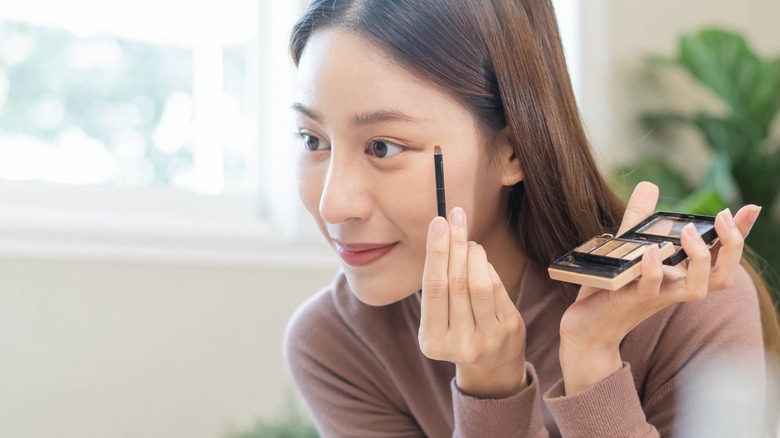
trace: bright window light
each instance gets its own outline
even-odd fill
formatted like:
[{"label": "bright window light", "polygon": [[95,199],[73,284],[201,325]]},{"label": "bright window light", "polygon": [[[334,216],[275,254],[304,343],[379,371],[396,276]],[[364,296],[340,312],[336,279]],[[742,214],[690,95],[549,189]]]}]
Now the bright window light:
[{"label": "bright window light", "polygon": [[580,10],[581,6],[581,0],[553,0],[552,2],[555,9],[559,30],[570,76],[575,94],[579,100],[579,91],[581,87],[581,67],[582,63],[581,54],[581,14]]},{"label": "bright window light", "polygon": [[172,188],[200,194],[254,195],[258,188],[258,61],[258,1],[249,0],[214,0],[183,2],[168,0],[138,0],[131,2],[96,0],[31,0],[0,9],[0,179],[129,188]]},{"label": "bright window light", "polygon": [[132,2],[113,0],[29,0],[0,8],[0,255],[176,263],[331,263],[332,252],[322,244],[314,223],[305,213],[295,192],[292,98],[294,71],[287,48],[288,33],[304,7],[304,1],[236,0],[136,0]]}]

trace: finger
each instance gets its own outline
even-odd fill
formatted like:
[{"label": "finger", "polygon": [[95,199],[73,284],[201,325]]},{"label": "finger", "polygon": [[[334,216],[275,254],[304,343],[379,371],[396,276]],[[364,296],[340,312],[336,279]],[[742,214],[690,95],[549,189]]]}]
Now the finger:
[{"label": "finger", "polygon": [[505,324],[511,321],[516,321],[519,317],[519,313],[515,304],[512,300],[505,288],[498,274],[492,264],[488,263],[493,286],[494,300],[496,308],[495,311],[498,321]]},{"label": "finger", "polygon": [[451,328],[461,333],[469,333],[474,331],[474,317],[470,297],[467,260],[468,256],[468,236],[466,216],[462,208],[456,207],[450,211],[450,237],[448,271],[449,295],[449,319]]},{"label": "finger", "polygon": [[743,251],[744,245],[744,239],[729,209],[725,209],[716,216],[715,223],[715,227],[719,238],[720,248],[717,255],[717,259],[713,268],[709,283],[709,291],[725,289],[729,287],[733,284]]},{"label": "finger", "polygon": [[641,262],[641,268],[642,274],[637,283],[636,290],[636,297],[641,301],[653,299],[658,296],[661,284],[664,278],[664,272],[661,261],[660,250],[657,245],[650,245],[643,255]]},{"label": "finger", "polygon": [[444,336],[448,328],[449,316],[448,276],[449,236],[449,225],[445,219],[438,216],[431,221],[429,226],[426,245],[426,255],[424,267],[422,287],[420,336],[421,347],[425,353],[424,347],[425,339],[438,339]]},{"label": "finger", "polygon": [[709,251],[710,249],[711,259],[711,264],[714,268],[716,265],[722,244],[721,240],[719,238],[715,243],[710,246]]},{"label": "finger", "polygon": [[491,276],[486,254],[483,247],[473,242],[469,242],[468,257],[468,275],[470,296],[473,314],[476,325],[476,330],[489,332],[495,329],[498,323],[495,311],[495,302],[493,286],[493,280]]},{"label": "finger", "polygon": [[762,209],[762,207],[750,204],[741,208],[734,217],[734,220],[743,238],[746,238],[756,221]]},{"label": "finger", "polygon": [[681,235],[681,243],[683,248],[688,256],[688,271],[685,280],[685,286],[684,290],[680,289],[677,297],[677,301],[686,301],[703,299],[707,295],[708,289],[708,285],[711,269],[709,249],[697,232],[695,227],[691,222],[683,228]]},{"label": "finger", "polygon": [[617,235],[621,235],[626,231],[640,223],[654,213],[659,195],[658,187],[651,183],[647,182],[640,182],[636,187],[627,204],[626,209]]},{"label": "finger", "polygon": [[581,286],[575,299],[575,302],[578,302],[584,300],[600,291],[601,289],[595,287],[582,285],[584,286]]}]

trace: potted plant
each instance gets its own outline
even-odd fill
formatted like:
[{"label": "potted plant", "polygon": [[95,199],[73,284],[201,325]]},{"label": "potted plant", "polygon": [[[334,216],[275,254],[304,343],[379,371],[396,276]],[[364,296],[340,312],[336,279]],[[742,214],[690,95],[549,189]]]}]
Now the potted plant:
[{"label": "potted plant", "polygon": [[763,59],[754,52],[743,37],[734,32],[715,28],[707,28],[691,35],[683,35],[678,41],[678,53],[674,59],[649,58],[649,67],[655,69],[679,68],[683,70],[722,101],[726,110],[718,114],[704,109],[688,114],[677,111],[646,112],[640,116],[644,129],[652,133],[668,133],[671,126],[681,126],[698,131],[712,152],[712,159],[704,178],[691,184],[670,165],[670,151],[648,150],[637,164],[616,169],[612,177],[631,185],[643,179],[654,181],[664,195],[663,209],[702,214],[714,214],[728,206],[734,211],[742,205],[752,203],[764,207],[746,243],[767,262],[763,270],[767,280],[777,290],[778,282],[772,271],[780,271],[780,210],[778,200],[780,185],[780,139],[771,137],[771,127],[780,109],[780,58]]},{"label": "potted plant", "polygon": [[286,402],[281,412],[274,418],[262,418],[256,421],[250,428],[243,430],[231,425],[223,438],[318,438],[319,435],[316,429],[309,419],[301,412],[297,405],[293,396],[288,395]]}]

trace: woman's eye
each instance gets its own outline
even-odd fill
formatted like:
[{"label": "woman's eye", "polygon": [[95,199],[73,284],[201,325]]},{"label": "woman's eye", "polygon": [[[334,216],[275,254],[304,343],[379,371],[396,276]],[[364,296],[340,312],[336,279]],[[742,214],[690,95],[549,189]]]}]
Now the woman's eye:
[{"label": "woman's eye", "polygon": [[369,152],[373,155],[379,158],[385,158],[389,156],[395,155],[399,153],[404,151],[404,148],[388,141],[382,140],[372,140],[369,145],[370,150]]},{"label": "woman's eye", "polygon": [[325,145],[323,141],[319,138],[315,136],[308,134],[302,133],[298,133],[299,137],[300,137],[304,147],[308,150],[313,151],[317,151],[322,149]]}]

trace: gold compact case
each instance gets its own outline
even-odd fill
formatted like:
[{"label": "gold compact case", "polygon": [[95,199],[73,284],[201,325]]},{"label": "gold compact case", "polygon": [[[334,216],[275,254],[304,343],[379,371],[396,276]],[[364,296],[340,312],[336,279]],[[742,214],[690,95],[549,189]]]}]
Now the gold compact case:
[{"label": "gold compact case", "polygon": [[718,240],[714,225],[715,217],[671,212],[657,212],[638,225],[617,237],[606,234],[594,237],[550,264],[548,271],[551,279],[612,290],[619,289],[641,275],[641,257],[651,245],[659,246],[662,260],[665,265],[675,265],[688,258],[681,246],[680,233],[687,224],[692,223],[706,244],[712,247]]}]

